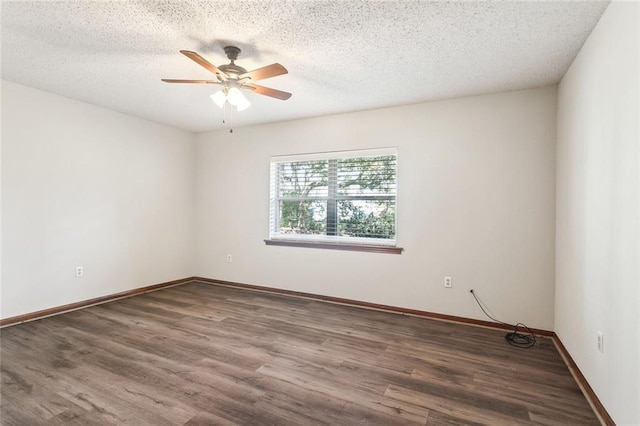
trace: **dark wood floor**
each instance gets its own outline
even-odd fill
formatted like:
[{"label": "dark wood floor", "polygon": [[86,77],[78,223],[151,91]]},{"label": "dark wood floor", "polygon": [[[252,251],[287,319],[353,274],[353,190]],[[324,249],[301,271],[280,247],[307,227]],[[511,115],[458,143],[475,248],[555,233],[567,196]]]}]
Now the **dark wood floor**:
[{"label": "dark wood floor", "polygon": [[116,424],[153,425],[296,425],[319,424],[336,425],[367,424],[387,425],[530,424],[585,425],[599,423],[550,340],[542,338],[535,348],[521,349],[508,346],[501,331],[201,283],[188,284],[7,328],[1,330],[1,425],[63,424],[68,425]]}]

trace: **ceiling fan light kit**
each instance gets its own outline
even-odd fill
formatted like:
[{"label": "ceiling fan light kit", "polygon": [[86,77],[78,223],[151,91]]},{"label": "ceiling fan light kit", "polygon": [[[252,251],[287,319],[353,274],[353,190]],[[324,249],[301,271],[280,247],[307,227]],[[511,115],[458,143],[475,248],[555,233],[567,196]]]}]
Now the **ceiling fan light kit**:
[{"label": "ceiling fan light kit", "polygon": [[242,50],[234,46],[225,46],[224,51],[230,63],[217,67],[195,52],[182,49],[180,52],[215,75],[215,80],[162,79],[162,81],[169,83],[210,84],[222,85],[221,89],[210,96],[214,103],[222,109],[227,103],[240,111],[246,110],[252,103],[243,95],[242,90],[249,90],[254,93],[271,97],[285,101],[291,97],[291,93],[253,84],[253,82],[289,73],[279,62],[249,72],[245,68],[234,64]]},{"label": "ceiling fan light kit", "polygon": [[238,88],[234,87],[224,87],[224,88],[209,96],[218,107],[222,109],[226,103],[227,103],[235,107],[239,111],[243,111],[247,109],[251,104],[251,103],[242,93]]}]

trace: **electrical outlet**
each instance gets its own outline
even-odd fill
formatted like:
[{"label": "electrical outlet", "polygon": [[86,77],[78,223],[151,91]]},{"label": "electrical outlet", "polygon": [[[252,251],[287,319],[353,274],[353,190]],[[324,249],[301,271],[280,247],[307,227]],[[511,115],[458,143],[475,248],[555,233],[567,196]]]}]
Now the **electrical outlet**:
[{"label": "electrical outlet", "polygon": [[76,277],[82,277],[83,275],[83,267],[81,266],[77,266],[75,270],[75,273]]},{"label": "electrical outlet", "polygon": [[604,353],[604,339],[603,334],[602,332],[598,332],[597,335],[597,348],[600,353]]},{"label": "electrical outlet", "polygon": [[452,277],[446,276],[448,277],[444,277],[444,287],[447,288],[451,288],[452,286]]},{"label": "electrical outlet", "polygon": [[233,255],[229,254],[227,256],[227,262],[230,263],[233,261],[232,256]]}]

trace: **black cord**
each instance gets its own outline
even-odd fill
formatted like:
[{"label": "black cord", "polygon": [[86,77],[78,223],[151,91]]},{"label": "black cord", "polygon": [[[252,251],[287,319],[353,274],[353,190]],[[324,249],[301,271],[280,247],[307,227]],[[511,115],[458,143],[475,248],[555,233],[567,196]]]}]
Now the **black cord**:
[{"label": "black cord", "polygon": [[[485,315],[492,320],[498,323],[509,326],[514,328],[514,331],[505,335],[505,338],[510,345],[521,348],[530,348],[536,344],[536,336],[527,326],[521,323],[514,325],[500,321],[489,314],[485,308],[486,304],[483,304],[472,288],[470,291],[478,305]],[[526,330],[526,334],[520,331],[521,330]]]}]

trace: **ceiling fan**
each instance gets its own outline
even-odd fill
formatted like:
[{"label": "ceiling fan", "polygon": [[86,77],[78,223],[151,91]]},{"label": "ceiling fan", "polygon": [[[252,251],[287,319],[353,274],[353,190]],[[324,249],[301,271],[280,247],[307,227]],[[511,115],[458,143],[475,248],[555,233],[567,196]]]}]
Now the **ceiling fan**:
[{"label": "ceiling fan", "polygon": [[160,79],[165,82],[170,83],[210,84],[221,85],[223,89],[210,96],[221,109],[227,102],[241,111],[245,109],[251,104],[241,93],[241,89],[248,90],[258,94],[267,96],[282,100],[287,100],[293,95],[290,93],[254,84],[253,82],[289,73],[282,64],[276,63],[250,71],[235,64],[241,49],[234,46],[225,46],[224,51],[231,63],[216,67],[196,52],[185,50],[180,50],[181,53],[211,72],[215,74],[215,80]]}]

